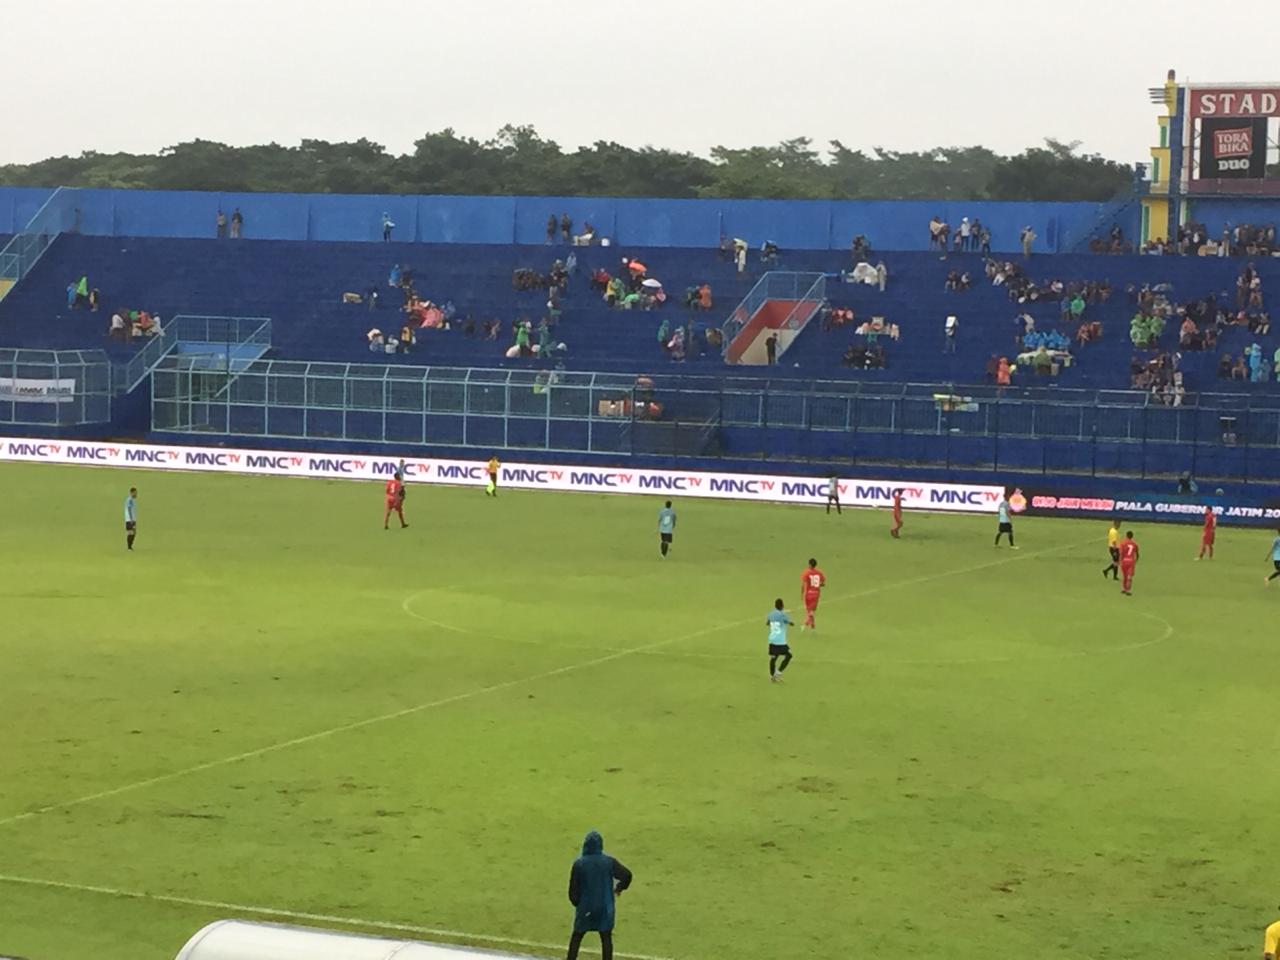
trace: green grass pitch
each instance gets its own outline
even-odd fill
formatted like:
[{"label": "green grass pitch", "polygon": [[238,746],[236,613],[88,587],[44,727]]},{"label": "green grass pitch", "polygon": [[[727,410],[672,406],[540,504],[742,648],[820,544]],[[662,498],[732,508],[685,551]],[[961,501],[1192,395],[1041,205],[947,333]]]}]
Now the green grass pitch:
[{"label": "green grass pitch", "polygon": [[[617,947],[624,955],[674,958],[905,957],[937,950],[959,960],[1048,954],[1065,958],[1253,956],[1278,900],[1273,851],[1280,832],[1275,606],[1280,589],[1263,587],[1270,531],[1221,528],[1217,559],[1196,564],[1197,527],[1136,525],[1143,552],[1133,599],[1102,579],[1104,523],[1021,519],[1018,552],[992,548],[994,518],[908,514],[902,541],[889,539],[887,513],[683,500],[672,557],[658,557],[655,499],[505,491],[495,502],[476,489],[409,489],[409,531],[382,531],[379,484],[5,465],[0,600],[0,949],[40,960],[167,960],[199,925],[224,916],[344,918],[368,933],[443,930],[474,943],[555,956],[568,933],[567,872],[585,830],[597,827],[637,880],[620,902]],[[782,685],[768,683],[764,618],[776,596],[797,605],[801,568],[814,555],[830,578],[815,634],[793,632],[795,659]],[[124,552],[122,500],[131,483],[141,488],[138,550]]]}]

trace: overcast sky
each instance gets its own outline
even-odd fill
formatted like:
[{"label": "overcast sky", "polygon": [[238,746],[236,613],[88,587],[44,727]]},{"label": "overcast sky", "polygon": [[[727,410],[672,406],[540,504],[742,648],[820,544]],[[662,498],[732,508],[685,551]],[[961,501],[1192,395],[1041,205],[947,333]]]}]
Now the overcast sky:
[{"label": "overcast sky", "polygon": [[1157,113],[1146,96],[1172,66],[1185,78],[1208,82],[1280,80],[1280,3],[1275,0],[1165,0],[886,0],[650,0],[571,2],[492,0],[15,0],[3,3],[1,71],[6,92],[0,112],[0,162],[25,162],[88,150],[149,152],[197,137],[237,144],[368,137],[402,153],[425,131],[449,127],[484,140],[505,123],[528,123],[566,148],[603,139],[705,152],[713,145],[746,146],[799,136],[900,149],[979,144],[1009,153],[1053,136],[1124,162],[1146,159]]}]

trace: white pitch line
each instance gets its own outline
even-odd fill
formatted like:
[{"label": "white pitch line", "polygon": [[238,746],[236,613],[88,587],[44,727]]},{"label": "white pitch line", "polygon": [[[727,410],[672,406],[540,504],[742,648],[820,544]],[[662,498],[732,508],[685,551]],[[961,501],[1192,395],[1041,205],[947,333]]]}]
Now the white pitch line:
[{"label": "white pitch line", "polygon": [[[577,663],[483,687],[271,744],[237,754],[212,760],[110,789],[44,806],[0,819],[0,827],[16,823],[56,810],[71,808],[290,748],[422,712],[615,661],[668,646],[687,642],[709,634],[754,623],[756,618],[750,617],[701,629],[691,633],[609,653]],[[902,580],[897,580],[833,598],[831,603],[859,598],[897,588],[975,572],[1096,542],[1091,540],[1081,544],[1062,545],[1041,551],[1025,553],[968,567]]]},{"label": "white pitch line", "polygon": [[[447,939],[457,942],[515,946],[562,952],[565,945],[493,935],[471,933],[398,922],[374,920],[288,910],[284,909],[144,892],[102,886],[0,874],[0,883],[6,883],[165,903],[267,917],[413,934]],[[615,956],[635,960],[672,960],[660,956],[615,951]],[[599,952],[589,950],[584,943],[584,952]]]}]

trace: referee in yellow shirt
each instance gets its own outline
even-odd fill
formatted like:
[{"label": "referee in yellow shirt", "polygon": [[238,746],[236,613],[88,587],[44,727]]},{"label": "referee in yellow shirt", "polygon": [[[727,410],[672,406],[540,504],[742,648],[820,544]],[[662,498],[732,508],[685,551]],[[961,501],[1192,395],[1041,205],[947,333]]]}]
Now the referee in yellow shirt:
[{"label": "referee in yellow shirt", "polygon": [[1277,921],[1266,927],[1264,935],[1264,960],[1276,960],[1277,954],[1277,947],[1280,946],[1280,921]]},{"label": "referee in yellow shirt", "polygon": [[1107,537],[1108,547],[1111,563],[1102,571],[1105,580],[1109,573],[1114,581],[1119,579],[1119,570],[1118,566],[1119,556],[1119,519],[1113,519]]},{"label": "referee in yellow shirt", "polygon": [[495,454],[489,461],[487,465],[487,471],[489,480],[486,489],[486,495],[496,497],[497,493],[500,463]]}]

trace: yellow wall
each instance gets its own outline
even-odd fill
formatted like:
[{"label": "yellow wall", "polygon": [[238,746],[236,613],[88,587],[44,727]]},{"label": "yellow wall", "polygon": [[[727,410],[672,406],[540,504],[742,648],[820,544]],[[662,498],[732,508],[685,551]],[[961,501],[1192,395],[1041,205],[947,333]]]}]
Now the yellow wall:
[{"label": "yellow wall", "polygon": [[1169,200],[1161,197],[1147,197],[1142,200],[1143,215],[1142,220],[1142,241],[1146,242],[1155,239],[1166,239],[1167,228],[1169,213]]}]

